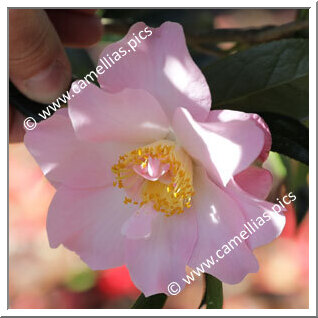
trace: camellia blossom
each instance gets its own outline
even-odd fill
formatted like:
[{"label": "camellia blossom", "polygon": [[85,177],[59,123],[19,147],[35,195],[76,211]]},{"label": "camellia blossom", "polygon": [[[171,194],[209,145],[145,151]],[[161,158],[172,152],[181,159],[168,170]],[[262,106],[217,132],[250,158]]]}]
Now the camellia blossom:
[{"label": "camellia blossom", "polygon": [[[257,221],[267,210],[270,217],[260,229],[241,243],[220,261],[206,271],[226,283],[238,283],[249,273],[258,271],[258,263],[253,254],[253,249],[271,241],[281,233],[285,223],[285,215],[272,211],[272,203],[265,201],[272,183],[271,173],[259,166],[266,159],[271,147],[271,136],[267,125],[258,115],[228,110],[211,110],[210,90],[203,75],[192,59],[187,49],[182,27],[177,23],[166,22],[158,28],[150,28],[153,34],[138,45],[136,51],[125,56],[98,78],[100,87],[90,84],[79,93],[75,93],[67,109],[60,109],[50,118],[38,124],[36,130],[26,132],[25,144],[57,191],[50,206],[47,221],[47,229],[50,246],[56,248],[61,244],[75,252],[95,271],[126,265],[135,284],[147,296],[159,293],[167,293],[167,287],[170,282],[178,282],[183,289],[186,265],[194,269],[244,229],[244,224],[251,219]],[[127,35],[120,41],[106,47],[102,53],[103,57],[125,46],[132,37],[147,26],[143,23],[137,23],[131,27]]]}]

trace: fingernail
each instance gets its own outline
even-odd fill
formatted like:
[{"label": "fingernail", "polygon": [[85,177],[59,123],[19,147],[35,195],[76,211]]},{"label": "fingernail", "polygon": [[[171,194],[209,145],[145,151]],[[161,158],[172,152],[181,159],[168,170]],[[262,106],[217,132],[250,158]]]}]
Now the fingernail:
[{"label": "fingernail", "polygon": [[23,86],[24,86],[26,95],[30,98],[43,103],[49,103],[59,97],[62,93],[66,91],[69,85],[71,78],[70,70],[58,60],[55,60],[50,66],[38,73],[34,76],[24,81]]}]

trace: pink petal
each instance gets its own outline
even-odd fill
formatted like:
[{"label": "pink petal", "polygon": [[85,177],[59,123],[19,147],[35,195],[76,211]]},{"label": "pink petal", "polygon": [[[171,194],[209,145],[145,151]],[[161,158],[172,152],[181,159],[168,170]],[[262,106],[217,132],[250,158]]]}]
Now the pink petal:
[{"label": "pink petal", "polygon": [[[242,190],[237,183],[232,179],[227,186],[228,193],[236,200],[247,220],[247,221],[252,220],[262,223],[262,219],[265,221],[265,224],[251,236],[248,239],[249,244],[252,249],[269,243],[279,236],[284,228],[286,220],[283,211],[287,211],[281,207],[278,202],[273,208],[274,203],[269,202],[261,200],[257,198]],[[264,212],[266,212],[269,220],[266,220],[263,215]],[[255,185],[257,187],[257,180]],[[279,207],[281,209],[279,212]],[[260,217],[261,219],[257,219]]]},{"label": "pink petal", "polygon": [[216,182],[221,182],[225,185],[236,174],[247,168],[259,155],[263,147],[264,141],[264,132],[257,126],[253,120],[247,121],[243,121],[237,120],[229,122],[207,123],[200,123],[195,121],[187,110],[183,108],[178,108],[174,115],[172,126],[178,140],[188,153],[204,165]]},{"label": "pink petal", "polygon": [[168,294],[167,287],[172,282],[178,282],[183,289],[185,283],[181,280],[185,275],[185,267],[191,255],[197,236],[197,230],[195,214],[187,211],[182,214],[167,217],[161,214],[154,220],[150,237],[146,239],[132,240],[127,240],[127,265],[132,279],[138,289],[142,290],[146,297],[159,293],[164,293]]},{"label": "pink petal", "polygon": [[121,50],[125,50],[129,53],[121,57],[119,61],[99,77],[98,81],[103,89],[109,92],[118,92],[126,88],[145,89],[159,101],[162,107],[167,114],[171,119],[175,108],[181,106],[189,110],[195,119],[205,121],[211,106],[211,101],[210,90],[202,73],[193,61],[188,51],[183,31],[182,26],[176,23],[166,22],[158,28],[152,28],[146,29],[148,37],[139,43],[134,52],[128,45],[129,41],[135,39],[140,33],[143,38],[147,36],[144,30],[147,26],[144,23],[140,22],[133,25],[126,36],[120,41],[106,47],[100,56],[99,65],[104,67],[101,61],[106,62],[103,58],[108,59],[107,54],[110,56]]},{"label": "pink petal", "polygon": [[47,229],[50,246],[54,248],[61,244],[78,254],[85,263],[94,270],[103,269],[124,265],[124,244],[125,238],[121,233],[121,228],[124,223],[136,210],[136,206],[125,205],[123,202],[125,193],[117,188],[112,187],[93,189],[73,189],[63,186],[57,190],[49,209],[47,221]]},{"label": "pink petal", "polygon": [[269,154],[271,148],[272,140],[270,131],[267,125],[263,119],[257,114],[253,113],[247,113],[238,111],[226,110],[214,110],[210,112],[206,122],[229,122],[235,120],[241,120],[245,121],[254,120],[257,126],[263,130],[265,139],[263,148],[260,154],[258,159],[264,162],[267,158]]},{"label": "pink petal", "polygon": [[153,221],[159,214],[148,204],[143,206],[134,213],[123,225],[121,232],[124,235],[129,239],[144,239],[148,238],[151,234],[152,225]]},{"label": "pink petal", "polygon": [[[212,256],[215,261],[215,265],[210,265],[210,268],[204,266],[202,269],[226,283],[234,284],[239,282],[249,273],[253,273],[258,271],[258,263],[247,243],[242,238],[237,247],[232,241],[231,245],[235,247],[226,255],[224,253],[225,245],[229,246],[228,242],[236,236],[239,236],[241,231],[245,230],[244,225],[245,219],[235,201],[224,191],[212,182],[211,182],[203,168],[196,168],[194,183],[196,193],[193,199],[193,206],[191,209],[196,212],[198,225],[198,239],[192,255],[188,265],[195,270],[204,262]],[[218,259],[216,253],[221,248],[221,256],[224,255],[223,258]]]},{"label": "pink petal", "polygon": [[[168,132],[168,121],[160,105],[147,91],[132,89],[126,89],[117,93],[107,93],[91,83],[71,99],[69,103],[69,112],[71,120],[77,136],[81,139],[92,141],[112,141],[135,142],[151,142],[165,137]],[[77,82],[73,84],[72,89],[78,85]]]},{"label": "pink petal", "polygon": [[268,170],[254,166],[250,166],[250,167],[236,175],[235,175],[234,179],[237,184],[246,192],[259,199],[266,199],[270,192],[273,181],[272,173]]},{"label": "pink petal", "polygon": [[96,186],[103,186],[111,184],[113,179],[113,175],[111,171],[111,166],[117,161],[118,156],[136,148],[139,145],[133,144],[106,143],[100,144],[77,140],[66,109],[60,109],[51,117],[46,120],[39,123],[35,129],[26,133],[24,140],[26,146],[37,162],[48,179],[55,187],[61,183],[76,188],[87,188]]}]

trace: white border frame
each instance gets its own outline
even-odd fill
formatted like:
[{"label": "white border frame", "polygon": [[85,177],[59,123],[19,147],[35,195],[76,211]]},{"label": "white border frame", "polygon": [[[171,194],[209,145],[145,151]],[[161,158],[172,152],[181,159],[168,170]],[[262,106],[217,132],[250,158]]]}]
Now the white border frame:
[{"label": "white border frame", "polygon": [[[310,238],[309,247],[310,253],[309,262],[310,266],[309,291],[309,309],[213,309],[213,316],[271,316],[275,315],[282,316],[316,316],[316,199],[316,83],[316,19],[317,5],[315,1],[276,0],[260,1],[249,1],[243,0],[239,2],[234,0],[208,1],[196,0],[193,7],[194,1],[181,3],[188,8],[197,8],[201,7],[212,8],[226,8],[230,7],[249,8],[310,8],[310,49],[309,53],[310,69],[310,96],[309,110],[310,114],[310,176],[309,199],[310,220],[309,224]],[[7,284],[2,283],[7,281],[8,263],[3,261],[1,263],[0,308],[0,316],[107,316],[111,315],[116,316],[161,316],[165,315],[188,316],[208,316],[212,314],[211,310],[187,309],[156,309],[152,310],[148,309],[36,309],[7,309],[7,301],[8,297]],[[132,3],[136,7],[177,7],[177,1],[163,0],[157,3],[143,0],[134,2],[122,1],[111,2],[98,0],[90,0],[90,8],[117,7],[131,7]],[[0,24],[1,39],[7,38],[7,7],[22,7],[26,4],[30,7],[42,7],[44,2],[33,0],[26,2],[20,0],[6,1],[1,7]],[[0,233],[1,237],[0,248],[2,259],[7,255],[7,220],[7,214],[3,210],[1,214]],[[1,149],[7,148],[8,138],[8,125],[1,125]],[[1,202],[8,200],[8,180],[1,178]],[[8,51],[8,42],[7,49],[1,52],[1,57],[2,70],[8,69],[7,57]],[[65,0],[46,1],[46,7],[61,7],[65,6]],[[6,77],[1,76],[1,90],[4,91],[7,87],[7,102],[8,100],[8,82]],[[0,113],[3,120],[8,118],[8,110],[3,104]],[[5,157],[1,156],[2,169],[8,165],[8,158],[5,166]],[[76,8],[79,3],[73,0],[68,2],[68,5],[72,4]]]}]

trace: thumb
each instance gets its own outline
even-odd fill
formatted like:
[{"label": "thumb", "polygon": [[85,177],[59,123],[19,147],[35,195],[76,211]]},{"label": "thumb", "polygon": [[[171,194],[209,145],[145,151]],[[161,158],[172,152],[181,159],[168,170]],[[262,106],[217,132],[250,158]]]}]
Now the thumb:
[{"label": "thumb", "polygon": [[55,99],[68,88],[71,78],[71,69],[70,65],[59,38],[45,11],[37,9],[9,9],[9,71],[10,79],[21,92],[31,99],[43,103],[49,103]]}]

